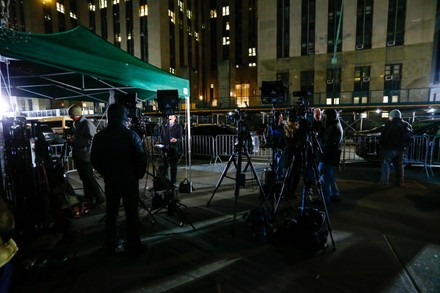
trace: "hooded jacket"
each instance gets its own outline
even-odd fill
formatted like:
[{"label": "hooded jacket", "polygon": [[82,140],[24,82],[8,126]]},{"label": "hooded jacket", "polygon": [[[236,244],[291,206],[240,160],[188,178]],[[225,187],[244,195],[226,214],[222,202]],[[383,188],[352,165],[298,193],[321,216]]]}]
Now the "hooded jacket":
[{"label": "hooded jacket", "polygon": [[147,156],[145,151],[143,142],[136,132],[127,128],[125,124],[127,119],[127,112],[124,106],[118,104],[114,104],[109,107],[108,114],[108,126],[104,129],[96,134],[94,138],[91,153],[91,162],[93,166],[103,177],[106,184],[124,186],[122,185],[136,182],[143,177],[146,171],[147,163]]}]

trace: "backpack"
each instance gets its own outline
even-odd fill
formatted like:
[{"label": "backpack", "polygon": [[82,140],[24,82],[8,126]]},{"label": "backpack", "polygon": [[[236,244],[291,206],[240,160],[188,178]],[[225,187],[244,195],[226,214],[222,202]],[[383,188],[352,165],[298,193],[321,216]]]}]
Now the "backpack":
[{"label": "backpack", "polygon": [[414,135],[412,130],[409,124],[405,122],[402,122],[399,126],[399,132],[394,136],[394,140],[393,144],[398,147],[404,148],[409,146],[409,145],[413,143],[414,139]]}]

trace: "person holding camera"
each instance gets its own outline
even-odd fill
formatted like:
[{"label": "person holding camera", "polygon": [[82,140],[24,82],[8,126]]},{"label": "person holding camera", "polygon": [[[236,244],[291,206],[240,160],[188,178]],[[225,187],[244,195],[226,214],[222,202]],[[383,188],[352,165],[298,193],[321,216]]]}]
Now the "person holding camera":
[{"label": "person holding camera", "polygon": [[[183,134],[183,130],[181,125],[176,122],[176,115],[169,115],[168,122],[162,125],[160,133],[161,139],[164,146],[163,159],[163,167],[162,174],[165,178],[169,178],[173,186],[176,182],[177,174],[177,167],[179,159],[182,153],[181,148],[181,143]],[[170,177],[168,177],[168,169],[170,169]]]}]

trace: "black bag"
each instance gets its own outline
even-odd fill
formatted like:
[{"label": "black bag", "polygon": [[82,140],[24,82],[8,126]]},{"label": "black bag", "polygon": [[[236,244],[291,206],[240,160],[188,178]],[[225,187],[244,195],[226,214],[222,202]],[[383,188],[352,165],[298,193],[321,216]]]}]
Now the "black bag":
[{"label": "black bag", "polygon": [[271,220],[270,214],[268,210],[264,207],[258,207],[251,210],[246,214],[244,215],[246,223],[250,229],[252,235],[257,241],[262,242],[268,241],[272,233]]},{"label": "black bag", "polygon": [[312,251],[324,250],[327,246],[328,230],[326,224],[326,218],[325,213],[314,208],[305,207],[302,213],[300,212],[296,219],[293,218],[289,219],[285,219],[283,224],[277,229],[275,237],[276,239],[288,242],[299,248]]},{"label": "black bag", "polygon": [[186,177],[181,183],[180,181],[179,188],[179,192],[184,193],[190,193],[191,191],[191,183]]}]

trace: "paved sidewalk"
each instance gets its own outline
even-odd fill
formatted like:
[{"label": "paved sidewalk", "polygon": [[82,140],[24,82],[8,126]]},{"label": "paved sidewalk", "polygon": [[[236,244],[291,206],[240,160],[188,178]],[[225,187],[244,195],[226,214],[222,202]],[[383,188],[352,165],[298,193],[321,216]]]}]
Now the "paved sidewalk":
[{"label": "paved sidewalk", "polygon": [[[123,254],[112,257],[107,256],[102,249],[104,233],[104,208],[95,209],[81,219],[71,219],[72,231],[64,241],[53,241],[54,236],[41,240],[34,253],[47,262],[41,262],[27,270],[21,271],[13,292],[272,292],[440,292],[440,173],[435,169],[436,177],[427,178],[421,168],[406,168],[406,184],[402,187],[379,187],[376,182],[380,172],[379,167],[365,164],[348,164],[337,176],[343,199],[341,203],[334,203],[329,208],[329,215],[336,248],[334,252],[329,238],[330,247],[324,252],[313,253],[296,247],[291,242],[257,241],[242,217],[246,212],[259,205],[260,193],[255,181],[248,181],[246,187],[240,188],[236,206],[234,201],[235,181],[226,177],[214,195],[213,191],[225,166],[224,164],[210,165],[193,165],[191,172],[194,191],[190,194],[180,194],[182,212],[196,229],[192,229],[188,222],[181,228],[179,215],[168,216],[165,210],[154,215],[155,223],[145,210],[141,210],[143,235],[143,242],[148,245],[148,251],[133,260]],[[281,218],[295,212],[300,200],[291,198],[293,210],[283,200],[283,208],[277,217]],[[141,195],[151,184],[150,177],[140,183]],[[261,179],[265,164],[254,163],[257,173]],[[78,179],[72,174],[71,181],[76,187],[80,186]],[[179,180],[186,178],[185,170],[179,169]],[[231,167],[228,173],[235,176],[235,170]],[[249,179],[253,177],[249,172],[245,178]],[[234,209],[237,218],[233,224]],[[210,206],[206,205],[212,195]]]}]

